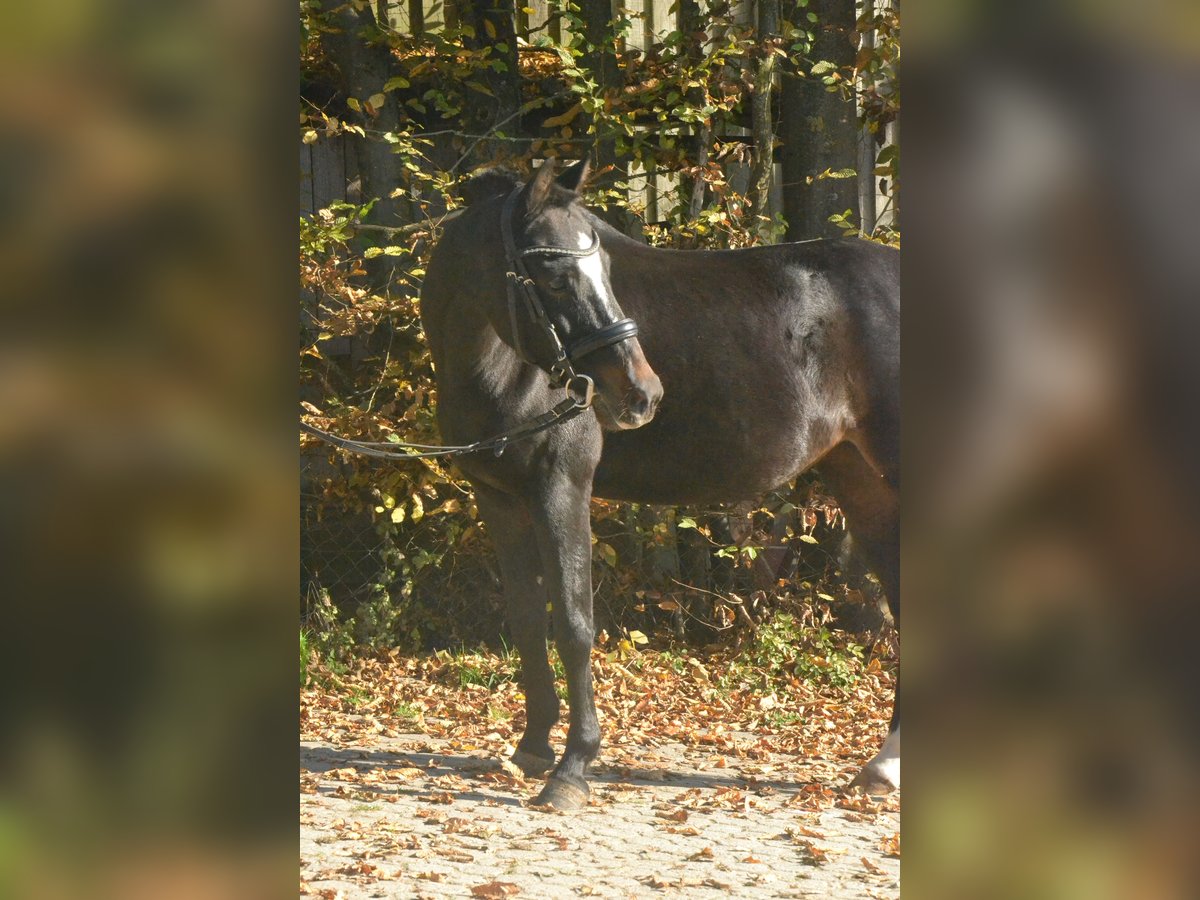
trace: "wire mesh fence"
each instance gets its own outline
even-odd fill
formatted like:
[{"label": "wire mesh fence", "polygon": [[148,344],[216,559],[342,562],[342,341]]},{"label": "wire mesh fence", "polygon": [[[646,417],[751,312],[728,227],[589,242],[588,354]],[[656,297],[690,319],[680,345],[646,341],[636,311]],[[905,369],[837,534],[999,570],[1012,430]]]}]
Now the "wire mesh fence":
[{"label": "wire mesh fence", "polygon": [[305,493],[301,497],[301,583],[306,616],[311,615],[313,603],[323,595],[337,608],[351,613],[370,597],[374,588],[383,582],[386,568],[380,555],[384,543],[368,513],[323,506],[319,497]]},{"label": "wire mesh fence", "polygon": [[[627,504],[601,504],[593,510],[593,601],[597,631],[618,635],[630,630],[667,633],[689,644],[736,639],[776,611],[812,601],[827,608],[847,631],[878,631],[883,625],[878,588],[846,553],[840,512],[808,500],[803,505],[750,515],[736,508],[693,513],[698,521],[680,511]],[[330,633],[339,625],[345,638],[367,646],[425,648],[498,643],[506,636],[504,597],[495,554],[468,500],[462,500],[452,514],[396,517],[379,504],[380,492],[368,485],[334,499],[313,492],[301,495],[302,622],[313,633]]]}]

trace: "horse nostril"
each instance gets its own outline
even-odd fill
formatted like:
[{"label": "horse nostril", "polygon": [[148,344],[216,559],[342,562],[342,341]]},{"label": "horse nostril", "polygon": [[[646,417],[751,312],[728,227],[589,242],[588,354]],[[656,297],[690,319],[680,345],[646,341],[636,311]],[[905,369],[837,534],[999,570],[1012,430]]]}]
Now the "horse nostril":
[{"label": "horse nostril", "polygon": [[628,409],[631,413],[640,418],[647,417],[654,414],[661,396],[661,390],[650,390],[636,389],[631,392],[627,402]]}]

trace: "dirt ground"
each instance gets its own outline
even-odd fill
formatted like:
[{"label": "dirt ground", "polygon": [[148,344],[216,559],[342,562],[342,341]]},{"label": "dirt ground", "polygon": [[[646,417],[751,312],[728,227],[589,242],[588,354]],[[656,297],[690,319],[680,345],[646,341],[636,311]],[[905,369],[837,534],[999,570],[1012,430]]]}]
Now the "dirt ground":
[{"label": "dirt ground", "polygon": [[764,736],[746,733],[731,736],[747,753],[656,740],[643,747],[606,749],[591,773],[592,796],[588,808],[567,815],[530,806],[542,779],[525,779],[491,747],[475,747],[425,734],[378,735],[364,747],[308,739],[301,744],[301,895],[320,898],[605,897],[651,896],[801,898],[897,898],[899,894],[899,800],[841,794],[836,788],[845,783],[845,763],[772,752]]}]

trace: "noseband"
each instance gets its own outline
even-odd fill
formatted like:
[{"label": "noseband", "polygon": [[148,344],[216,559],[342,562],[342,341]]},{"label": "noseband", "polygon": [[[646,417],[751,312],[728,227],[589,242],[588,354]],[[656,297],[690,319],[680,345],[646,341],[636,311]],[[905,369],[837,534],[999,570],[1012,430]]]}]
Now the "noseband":
[{"label": "noseband", "polygon": [[521,190],[519,186],[511,192],[505,202],[501,217],[501,230],[506,258],[506,284],[509,314],[515,349],[521,358],[532,364],[538,364],[525,353],[520,336],[517,298],[521,296],[529,316],[547,337],[556,357],[546,369],[551,374],[551,383],[556,386],[565,386],[570,394],[584,396],[590,401],[594,386],[590,377],[576,373],[572,363],[589,354],[637,336],[639,328],[631,318],[623,318],[574,340],[569,347],[564,345],[539,296],[536,284],[524,262],[524,257],[537,255],[585,258],[599,252],[599,238],[594,236],[590,247],[583,249],[536,246],[517,251],[513,234],[513,221],[517,199]]}]

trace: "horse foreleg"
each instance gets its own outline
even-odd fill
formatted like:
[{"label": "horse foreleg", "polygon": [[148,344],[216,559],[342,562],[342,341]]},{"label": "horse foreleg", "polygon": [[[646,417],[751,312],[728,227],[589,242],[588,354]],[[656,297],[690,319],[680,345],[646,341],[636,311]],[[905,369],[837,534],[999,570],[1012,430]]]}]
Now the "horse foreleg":
[{"label": "horse foreleg", "polygon": [[585,775],[587,768],[599,752],[600,733],[594,701],[591,666],[591,650],[594,639],[591,584],[591,554],[589,509],[590,487],[563,481],[547,488],[539,502],[533,504],[534,526],[552,605],[555,642],[566,674],[570,721],[565,752],[536,802],[560,809],[578,808],[586,802],[588,791]]},{"label": "horse foreleg", "polygon": [[547,653],[547,594],[529,506],[525,500],[477,484],[476,501],[497,551],[503,580],[510,630],[521,661],[521,683],[524,694],[527,719],[524,733],[511,760],[528,775],[539,775],[554,766],[555,754],[549,742],[550,730],[558,720],[560,706]]}]

